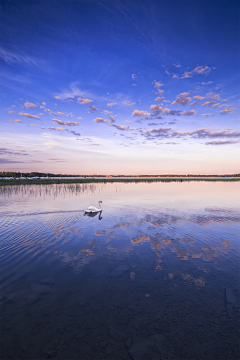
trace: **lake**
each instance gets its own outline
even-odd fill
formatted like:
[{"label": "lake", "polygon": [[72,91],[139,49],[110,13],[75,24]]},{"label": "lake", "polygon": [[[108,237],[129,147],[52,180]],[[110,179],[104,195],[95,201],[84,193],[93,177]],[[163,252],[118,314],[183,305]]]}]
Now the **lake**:
[{"label": "lake", "polygon": [[[25,185],[0,186],[1,292],[1,359],[42,359],[51,358],[67,360],[77,359],[86,360],[131,360],[188,360],[239,359],[239,304],[240,182],[193,182],[116,183],[96,184]],[[98,206],[98,200],[102,200],[102,212],[89,216],[83,213],[89,205]]]}]

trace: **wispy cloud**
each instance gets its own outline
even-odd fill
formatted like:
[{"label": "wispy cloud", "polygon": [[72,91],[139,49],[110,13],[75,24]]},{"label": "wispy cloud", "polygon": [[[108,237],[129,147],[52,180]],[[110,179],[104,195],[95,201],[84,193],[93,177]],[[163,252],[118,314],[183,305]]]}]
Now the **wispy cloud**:
[{"label": "wispy cloud", "polygon": [[19,54],[19,53],[4,49],[3,47],[0,47],[0,59],[9,64],[16,63],[21,63],[27,65],[38,65],[38,62],[34,57],[26,55]]},{"label": "wispy cloud", "polygon": [[14,120],[7,120],[7,122],[12,122],[19,123],[23,123],[23,121],[21,120],[16,119]]},{"label": "wispy cloud", "polygon": [[225,110],[221,110],[220,113],[220,114],[224,115],[231,114],[233,110],[231,109],[223,109]]},{"label": "wispy cloud", "polygon": [[180,138],[189,137],[194,139],[219,138],[240,138],[240,131],[216,131],[209,129],[206,128],[200,129],[194,131],[186,132],[180,132],[175,130],[171,128],[157,128],[155,129],[150,129],[145,131],[141,130],[139,131],[141,132],[143,136],[154,138],[154,137],[159,138]]},{"label": "wispy cloud", "polygon": [[33,107],[33,108],[37,107],[37,105],[33,103],[26,101],[23,106],[27,107],[25,108]]},{"label": "wispy cloud", "polygon": [[117,125],[113,124],[115,125],[111,125],[114,127],[118,129],[119,130],[125,131],[130,130],[129,126],[125,126]]},{"label": "wispy cloud", "polygon": [[177,104],[184,105],[192,99],[189,97],[190,93],[188,92],[184,92],[182,93],[181,93],[177,96],[176,101],[175,99],[172,103],[172,105]]},{"label": "wispy cloud", "polygon": [[64,122],[60,120],[56,119],[52,119],[52,121],[53,121],[60,125],[74,126],[78,126],[80,124],[76,122],[66,121]]},{"label": "wispy cloud", "polygon": [[132,102],[128,100],[125,100],[124,103],[124,105],[129,106],[135,105],[136,103],[137,102]]},{"label": "wispy cloud", "polygon": [[203,100],[205,97],[204,96],[196,95],[192,97],[195,99],[198,100]]},{"label": "wispy cloud", "polygon": [[107,106],[110,107],[117,105],[119,105],[115,102],[111,102],[113,103],[107,103]]},{"label": "wispy cloud", "polygon": [[66,116],[64,113],[60,112],[55,112],[49,109],[46,109],[43,111],[48,112],[53,115],[58,116]]},{"label": "wispy cloud", "polygon": [[99,117],[92,120],[96,123],[105,123],[108,121],[103,119]]},{"label": "wispy cloud", "polygon": [[134,110],[132,114],[132,116],[133,116],[148,117],[152,115],[148,112],[143,110]]},{"label": "wispy cloud", "polygon": [[89,107],[88,108],[88,112],[90,113],[97,112],[97,108],[93,105]]},{"label": "wispy cloud", "polygon": [[239,143],[239,141],[234,141],[228,140],[230,141],[214,141],[206,142],[205,145],[227,145]]},{"label": "wispy cloud", "polygon": [[190,78],[194,76],[192,75],[199,74],[197,75],[202,74],[208,75],[210,73],[211,69],[210,67],[206,66],[197,66],[196,68],[191,71],[187,71],[185,72],[184,73],[181,78],[183,79],[184,78]]},{"label": "wispy cloud", "polygon": [[214,105],[214,101],[208,101],[203,104],[202,105],[203,107],[207,107],[205,106],[210,107]]},{"label": "wispy cloud", "polygon": [[14,155],[27,156],[30,154],[26,153],[26,151],[24,150],[12,150],[5,148],[0,148],[0,155]]},{"label": "wispy cloud", "polygon": [[77,100],[79,104],[88,104],[92,102],[93,102],[93,100],[86,98],[79,97]]},{"label": "wispy cloud", "polygon": [[32,118],[40,120],[39,116],[35,115],[33,115],[26,113],[21,112],[17,114],[20,114],[18,115],[24,116],[28,118]]}]

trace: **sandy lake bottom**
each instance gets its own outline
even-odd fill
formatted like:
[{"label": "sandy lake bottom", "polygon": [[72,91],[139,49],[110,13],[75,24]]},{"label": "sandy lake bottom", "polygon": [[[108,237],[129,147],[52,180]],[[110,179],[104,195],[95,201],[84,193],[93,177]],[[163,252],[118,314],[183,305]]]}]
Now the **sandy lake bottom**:
[{"label": "sandy lake bottom", "polygon": [[[240,191],[240,182],[222,182],[212,183],[198,181],[189,183],[137,183],[26,185],[0,186],[1,302],[1,359],[27,359],[100,360],[104,359],[115,360],[239,360],[239,319]],[[102,200],[102,212],[90,216],[83,214],[88,205],[98,206],[98,200]]]}]

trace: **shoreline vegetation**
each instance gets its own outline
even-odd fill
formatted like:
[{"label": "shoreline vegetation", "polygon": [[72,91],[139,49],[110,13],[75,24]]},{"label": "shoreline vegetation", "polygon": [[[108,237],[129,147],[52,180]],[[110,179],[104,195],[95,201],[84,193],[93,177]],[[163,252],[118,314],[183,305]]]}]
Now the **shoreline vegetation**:
[{"label": "shoreline vegetation", "polygon": [[31,179],[0,179],[0,186],[13,185],[38,185],[59,184],[63,184],[84,183],[108,183],[119,182],[123,183],[124,182],[128,183],[133,182],[133,183],[144,182],[169,182],[204,181],[222,181],[226,182],[227,181],[240,181],[240,176],[234,177],[146,177],[131,177],[113,178],[109,177],[101,178],[65,178]]}]

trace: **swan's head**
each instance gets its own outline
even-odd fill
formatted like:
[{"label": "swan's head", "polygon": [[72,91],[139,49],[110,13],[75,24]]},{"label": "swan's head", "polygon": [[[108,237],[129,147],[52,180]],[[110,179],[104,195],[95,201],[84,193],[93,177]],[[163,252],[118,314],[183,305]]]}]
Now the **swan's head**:
[{"label": "swan's head", "polygon": [[99,203],[102,203],[102,201],[99,201]]}]

